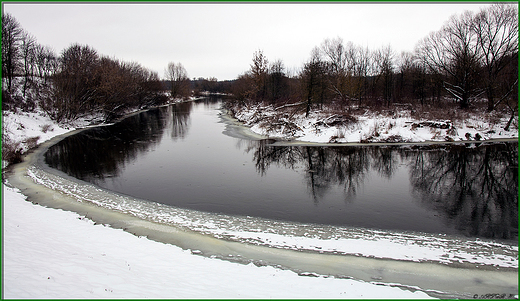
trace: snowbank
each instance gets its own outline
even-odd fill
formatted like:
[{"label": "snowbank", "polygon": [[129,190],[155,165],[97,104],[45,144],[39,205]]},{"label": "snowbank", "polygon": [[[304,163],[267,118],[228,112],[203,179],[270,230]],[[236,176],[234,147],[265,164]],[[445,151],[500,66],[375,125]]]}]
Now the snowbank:
[{"label": "snowbank", "polygon": [[[17,151],[24,153],[30,149],[56,136],[60,135],[78,128],[85,127],[92,123],[99,123],[100,119],[93,116],[81,119],[69,124],[59,124],[50,119],[47,115],[42,112],[20,112],[14,113],[10,111],[2,111],[2,143],[4,144],[2,148],[9,147],[13,151]],[[2,161],[2,168],[7,167],[7,161]]]}]

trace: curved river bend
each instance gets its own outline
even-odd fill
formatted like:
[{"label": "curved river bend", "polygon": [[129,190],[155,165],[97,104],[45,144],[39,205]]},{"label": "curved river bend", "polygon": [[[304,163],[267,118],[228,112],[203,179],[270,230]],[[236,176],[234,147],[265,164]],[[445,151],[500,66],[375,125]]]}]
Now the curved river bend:
[{"label": "curved river bend", "polygon": [[305,275],[328,275],[352,278],[422,290],[435,297],[471,297],[488,293],[517,294],[518,246],[518,182],[517,143],[503,143],[490,145],[382,146],[279,146],[274,140],[255,138],[220,112],[220,101],[206,99],[154,109],[131,116],[113,125],[84,129],[49,141],[15,167],[9,182],[20,188],[33,200],[48,206],[75,211],[101,223],[193,250],[197,254],[259,265],[267,264],[291,269]]}]

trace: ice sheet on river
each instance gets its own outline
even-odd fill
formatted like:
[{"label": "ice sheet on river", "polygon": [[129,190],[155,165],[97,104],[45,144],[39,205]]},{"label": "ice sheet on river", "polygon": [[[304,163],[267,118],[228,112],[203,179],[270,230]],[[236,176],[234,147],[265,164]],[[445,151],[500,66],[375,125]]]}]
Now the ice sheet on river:
[{"label": "ice sheet on river", "polygon": [[172,207],[157,203],[136,199],[106,191],[90,184],[76,182],[32,166],[27,169],[27,174],[35,182],[70,196],[80,201],[161,225],[166,225],[187,231],[191,231],[224,240],[280,249],[294,250],[325,254],[336,254],[353,255],[361,257],[388,259],[416,262],[428,262],[488,269],[505,268],[518,269],[518,246],[495,241],[419,233],[405,233],[298,223],[268,220],[262,218],[222,215]]}]

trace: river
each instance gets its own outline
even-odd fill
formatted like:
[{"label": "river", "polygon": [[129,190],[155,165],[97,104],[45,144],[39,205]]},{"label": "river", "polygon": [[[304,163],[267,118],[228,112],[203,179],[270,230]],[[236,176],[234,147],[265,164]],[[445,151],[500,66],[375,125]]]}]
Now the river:
[{"label": "river", "polygon": [[45,159],[49,165],[74,177],[120,193],[168,205],[202,211],[297,222],[376,229],[451,234],[473,237],[517,240],[518,202],[517,143],[505,143],[478,146],[454,145],[412,147],[408,146],[272,146],[273,140],[255,140],[237,135],[239,131],[221,116],[220,101],[205,100],[180,104],[151,110],[128,118],[112,126],[93,128],[62,140],[47,151]]}]

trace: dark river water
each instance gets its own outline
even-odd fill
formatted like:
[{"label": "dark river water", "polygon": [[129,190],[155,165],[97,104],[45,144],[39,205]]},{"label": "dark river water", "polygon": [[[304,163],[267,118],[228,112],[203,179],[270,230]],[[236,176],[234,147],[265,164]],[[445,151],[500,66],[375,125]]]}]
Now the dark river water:
[{"label": "dark river water", "polygon": [[427,232],[516,241],[518,236],[518,143],[500,143],[489,145],[373,146],[274,146],[272,140],[255,140],[241,135],[239,129],[222,116],[220,101],[206,99],[154,109],[129,117],[114,125],[92,128],[66,138],[50,148],[44,156],[47,164],[72,176],[115,192],[178,207],[232,215],[253,216],[278,220],[387,230]]}]

